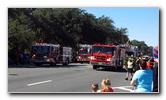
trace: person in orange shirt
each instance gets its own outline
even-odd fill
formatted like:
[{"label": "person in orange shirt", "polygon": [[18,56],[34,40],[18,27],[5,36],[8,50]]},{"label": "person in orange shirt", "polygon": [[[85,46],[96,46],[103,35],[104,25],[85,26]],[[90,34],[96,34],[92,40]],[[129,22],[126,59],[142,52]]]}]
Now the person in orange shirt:
[{"label": "person in orange shirt", "polygon": [[146,62],[147,66],[147,69],[151,69],[151,66],[150,61],[148,61]]},{"label": "person in orange shirt", "polygon": [[104,78],[101,83],[101,84],[103,88],[99,91],[102,92],[114,92],[114,91],[111,87],[111,83],[109,79],[108,78]]}]

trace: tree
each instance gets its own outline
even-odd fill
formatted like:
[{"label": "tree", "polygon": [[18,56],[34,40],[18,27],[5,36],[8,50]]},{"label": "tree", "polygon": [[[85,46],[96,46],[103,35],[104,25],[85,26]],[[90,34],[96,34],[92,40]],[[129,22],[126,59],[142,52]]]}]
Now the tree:
[{"label": "tree", "polygon": [[[68,46],[72,47],[74,51],[76,51],[79,43],[84,43],[91,44],[95,43],[112,44],[122,44],[126,43],[129,39],[127,33],[127,28],[118,28],[113,25],[114,21],[109,17],[105,16],[104,15],[98,18],[92,14],[88,13],[83,10],[76,8],[9,8],[8,11],[8,29],[8,47],[9,52],[13,53],[15,51],[19,51],[19,50],[23,51],[28,50],[28,52],[31,48],[31,45],[36,42],[45,42],[50,43],[59,44],[63,46]],[[142,50],[143,50],[145,53],[147,49],[147,45],[143,42],[135,41],[131,41],[134,43]]]},{"label": "tree", "polygon": [[151,56],[152,47],[151,46],[149,47],[146,45],[144,41],[133,40],[130,42],[134,45],[138,46],[138,49],[144,54],[142,55],[147,55]]},{"label": "tree", "polygon": [[13,8],[9,8],[8,10],[9,14],[8,19],[8,47],[9,47],[8,50],[9,53],[20,52],[26,50],[30,50],[30,45],[33,40],[34,36],[34,31],[30,29],[29,24],[30,24],[29,21],[30,23],[29,19],[30,20],[27,16],[26,17],[24,13],[26,12],[27,14],[29,11],[29,9]]}]

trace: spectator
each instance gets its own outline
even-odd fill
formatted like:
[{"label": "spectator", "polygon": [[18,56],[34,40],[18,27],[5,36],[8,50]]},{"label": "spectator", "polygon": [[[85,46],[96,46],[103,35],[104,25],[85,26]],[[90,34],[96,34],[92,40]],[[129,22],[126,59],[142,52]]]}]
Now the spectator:
[{"label": "spectator", "polygon": [[153,55],[155,63],[154,62],[153,73],[153,92],[158,92],[158,46],[156,46],[153,50]]},{"label": "spectator", "polygon": [[23,54],[22,51],[19,55],[19,63],[22,64],[23,64],[24,60],[23,58]]},{"label": "spectator", "polygon": [[127,67],[128,57],[125,57],[124,62],[123,69],[127,70]]},{"label": "spectator", "polygon": [[91,88],[92,92],[97,92],[99,88],[99,87],[97,83],[95,83],[91,85]]},{"label": "spectator", "polygon": [[139,63],[141,59],[141,57],[137,57],[136,60],[136,71],[140,69],[139,67]]},{"label": "spectator", "polygon": [[153,70],[154,62],[154,58],[152,57],[148,60],[147,65],[148,69],[149,69]]},{"label": "spectator", "polygon": [[153,73],[151,69],[147,69],[147,67],[146,60],[142,60],[144,59],[140,60],[139,64],[140,68],[140,70],[137,70],[135,73],[131,82],[131,86],[132,84],[135,88],[135,91],[138,92],[152,92],[152,85]]},{"label": "spectator", "polygon": [[114,92],[114,91],[111,87],[111,83],[109,79],[108,78],[104,78],[101,83],[101,84],[103,88],[99,91],[102,92]]}]

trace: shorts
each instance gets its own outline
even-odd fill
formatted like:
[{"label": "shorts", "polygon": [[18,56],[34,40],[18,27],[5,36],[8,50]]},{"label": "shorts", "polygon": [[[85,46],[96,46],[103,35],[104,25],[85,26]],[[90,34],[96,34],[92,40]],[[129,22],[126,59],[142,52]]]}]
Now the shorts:
[{"label": "shorts", "polygon": [[133,73],[133,68],[129,68],[128,67],[127,72],[132,73]]}]

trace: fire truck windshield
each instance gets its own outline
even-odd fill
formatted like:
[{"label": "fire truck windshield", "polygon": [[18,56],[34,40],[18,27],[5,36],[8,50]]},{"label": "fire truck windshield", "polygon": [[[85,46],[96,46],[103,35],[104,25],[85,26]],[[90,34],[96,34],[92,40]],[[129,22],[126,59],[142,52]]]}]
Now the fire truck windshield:
[{"label": "fire truck windshield", "polygon": [[48,46],[32,46],[32,52],[35,53],[46,53],[50,51],[50,47]]},{"label": "fire truck windshield", "polygon": [[88,50],[79,50],[79,52],[77,53],[82,54],[88,54]]},{"label": "fire truck windshield", "polygon": [[92,48],[92,53],[98,52],[96,53],[102,53],[113,54],[115,49],[115,48],[108,47],[94,46]]}]

